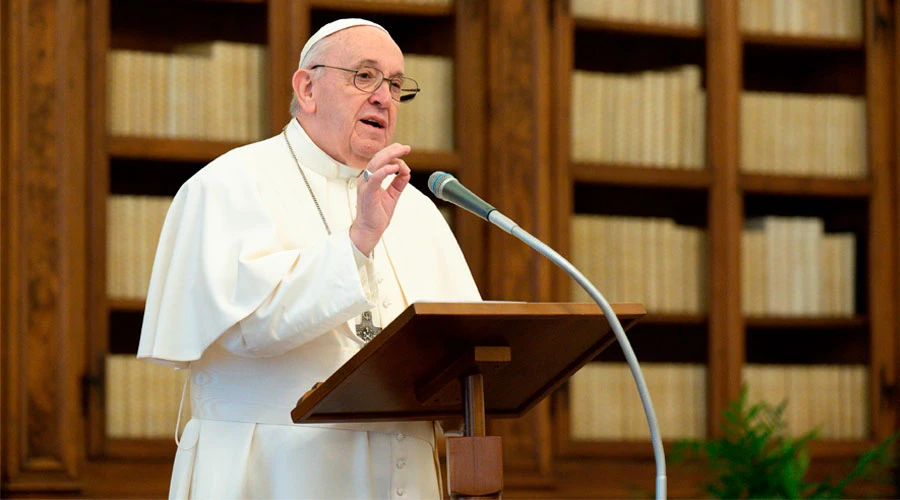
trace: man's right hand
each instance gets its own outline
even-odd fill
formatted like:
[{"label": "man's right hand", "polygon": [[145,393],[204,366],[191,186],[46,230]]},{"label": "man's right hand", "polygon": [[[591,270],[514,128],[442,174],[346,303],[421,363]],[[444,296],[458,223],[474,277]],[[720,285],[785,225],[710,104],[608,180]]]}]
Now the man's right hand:
[{"label": "man's right hand", "polygon": [[[377,152],[365,167],[369,172],[368,179],[360,181],[357,188],[357,214],[350,228],[350,238],[358,250],[365,255],[370,255],[377,243],[388,226],[401,193],[409,183],[412,172],[402,158],[411,151],[410,146],[394,143]],[[393,174],[397,175],[385,189],[381,184],[387,176]]]}]

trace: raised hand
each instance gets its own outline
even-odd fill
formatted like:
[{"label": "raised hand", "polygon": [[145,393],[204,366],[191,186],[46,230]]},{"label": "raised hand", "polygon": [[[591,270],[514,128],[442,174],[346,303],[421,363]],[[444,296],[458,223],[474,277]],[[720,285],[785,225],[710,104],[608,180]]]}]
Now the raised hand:
[{"label": "raised hand", "polygon": [[[366,255],[370,254],[388,226],[401,193],[409,183],[411,170],[402,158],[411,151],[410,146],[394,143],[377,152],[366,166],[366,172],[357,186],[357,214],[350,228],[350,238],[359,251]],[[381,187],[386,176],[393,174],[397,175],[387,187]]]}]

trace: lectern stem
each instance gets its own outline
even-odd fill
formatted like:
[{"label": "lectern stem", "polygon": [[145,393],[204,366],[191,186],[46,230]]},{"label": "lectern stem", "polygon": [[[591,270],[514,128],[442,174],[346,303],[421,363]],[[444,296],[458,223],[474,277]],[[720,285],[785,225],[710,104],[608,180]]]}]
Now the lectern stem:
[{"label": "lectern stem", "polygon": [[465,416],[465,436],[486,436],[485,410],[483,383],[483,377],[481,373],[477,373],[464,376],[461,382]]}]

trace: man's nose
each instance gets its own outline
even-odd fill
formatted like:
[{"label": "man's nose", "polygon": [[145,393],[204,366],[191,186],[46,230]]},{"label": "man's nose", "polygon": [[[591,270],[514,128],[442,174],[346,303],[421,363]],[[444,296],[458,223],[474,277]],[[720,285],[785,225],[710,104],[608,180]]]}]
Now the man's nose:
[{"label": "man's nose", "polygon": [[382,81],[382,83],[371,95],[372,103],[376,102],[385,105],[389,104],[391,99],[390,88],[390,81]]}]

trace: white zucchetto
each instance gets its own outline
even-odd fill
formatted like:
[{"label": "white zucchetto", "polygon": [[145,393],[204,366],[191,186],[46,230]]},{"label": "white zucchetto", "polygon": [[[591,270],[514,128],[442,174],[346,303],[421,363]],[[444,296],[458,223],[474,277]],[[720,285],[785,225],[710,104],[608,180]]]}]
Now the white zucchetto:
[{"label": "white zucchetto", "polygon": [[323,26],[311,36],[302,49],[299,62],[298,69],[303,67],[307,56],[310,50],[321,40],[337,32],[351,27],[360,26],[370,26],[378,28],[388,33],[386,29],[379,24],[360,18],[347,18],[333,21]]}]

